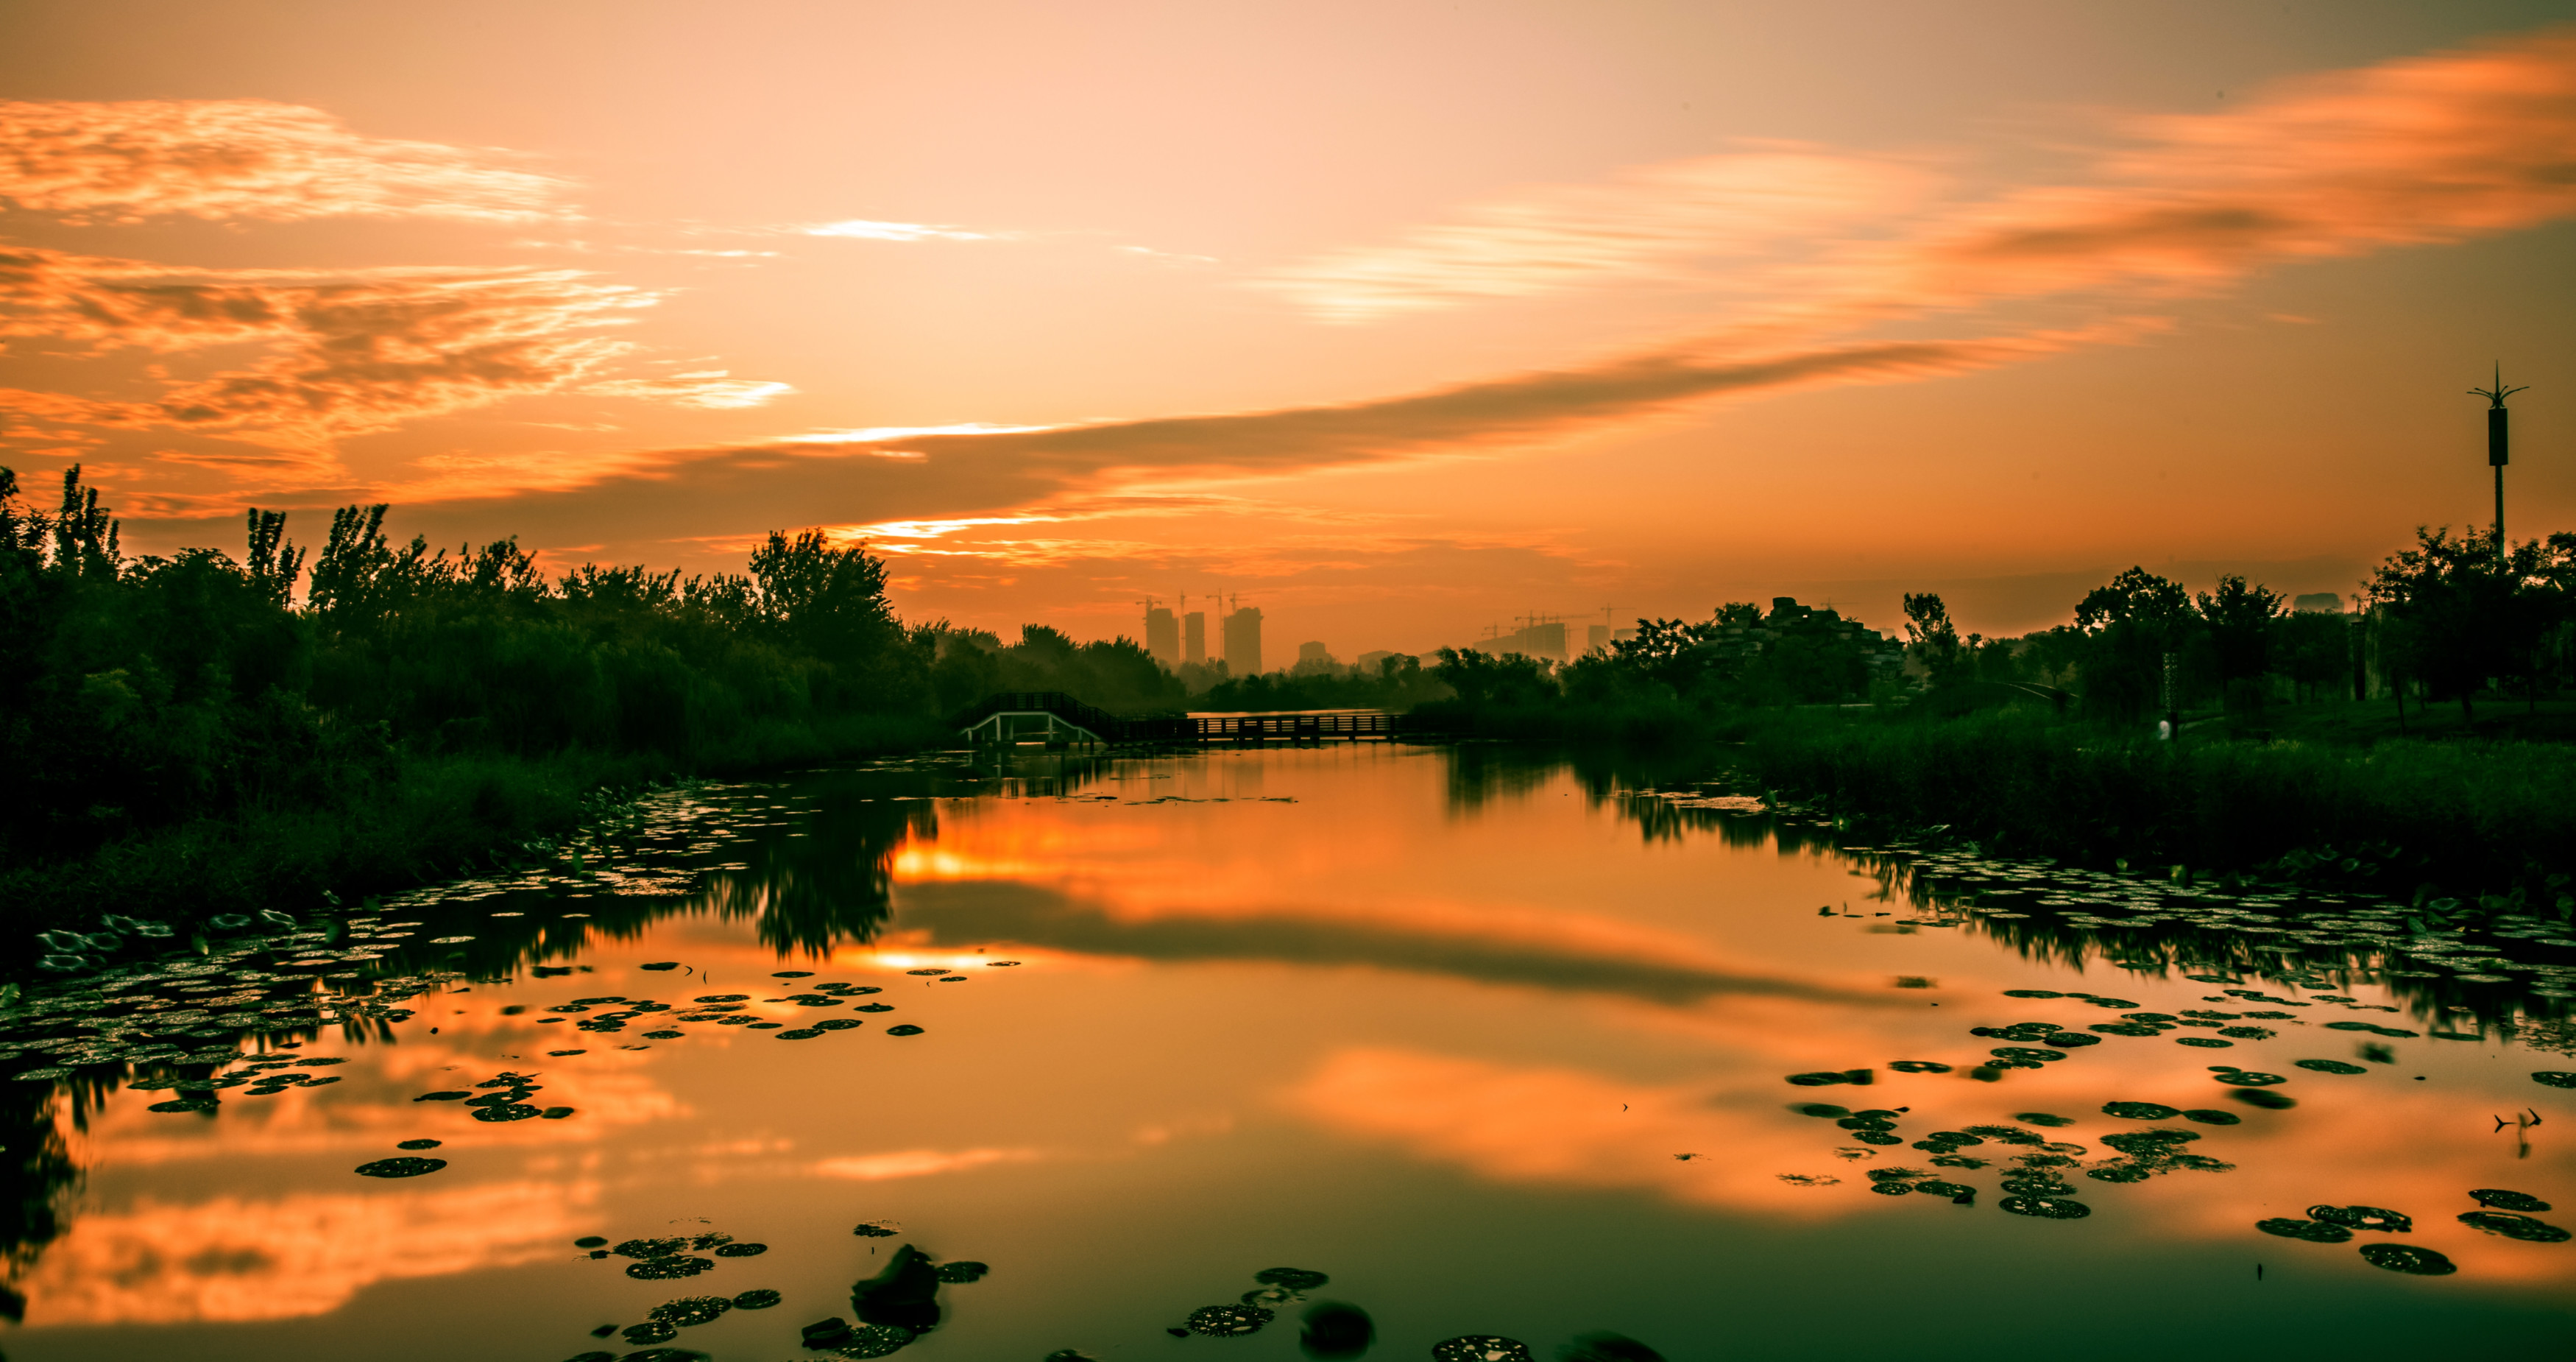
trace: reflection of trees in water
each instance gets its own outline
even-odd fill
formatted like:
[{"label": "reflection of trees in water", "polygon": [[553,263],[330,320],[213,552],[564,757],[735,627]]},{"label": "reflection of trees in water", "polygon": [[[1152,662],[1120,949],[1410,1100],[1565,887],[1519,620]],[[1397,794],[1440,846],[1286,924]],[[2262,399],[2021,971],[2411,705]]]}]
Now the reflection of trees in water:
[{"label": "reflection of trees in water", "polygon": [[[67,1206],[85,1171],[73,1160],[59,1117],[56,1094],[53,1086],[17,1083],[0,1092],[0,1194],[0,1269],[11,1283],[22,1280],[44,1250],[67,1228]],[[26,1302],[14,1289],[0,1286],[0,1314],[14,1322],[22,1320]],[[108,1084],[92,1084],[89,1091],[73,1093],[77,1114],[84,1117]]]},{"label": "reflection of trees in water", "polygon": [[1528,796],[1558,774],[1570,774],[1592,803],[1616,799],[1621,791],[1654,787],[1667,782],[1697,783],[1725,765],[1724,755],[1703,747],[1681,746],[1659,749],[1612,745],[1563,746],[1548,744],[1471,742],[1444,745],[1438,749],[1445,767],[1447,805],[1452,814],[1472,814],[1490,803]]},{"label": "reflection of trees in water", "polygon": [[[1912,854],[1850,849],[1852,835],[1827,824],[1773,812],[1749,813],[1679,806],[1663,798],[1619,798],[1620,791],[1673,787],[1708,788],[1724,783],[1710,778],[1711,753],[1650,754],[1613,752],[1561,754],[1596,802],[1612,802],[1651,842],[1714,835],[1731,847],[1775,846],[1784,854],[1816,852],[1839,855],[1878,885],[1868,899],[1908,905],[1919,916],[1980,933],[2036,963],[2073,968],[2099,960],[2154,982],[2190,973],[2229,973],[2249,980],[2322,978],[2340,987],[2365,983],[2386,989],[2392,1001],[2437,1029],[2468,1024],[2547,1051],[2576,1052],[2576,1024],[2565,1001],[2531,993],[2537,979],[2471,986],[2448,977],[2391,978],[2388,965],[2374,962],[2386,950],[2282,941],[2183,921],[2106,928],[2066,921],[2043,907],[2014,903],[2030,917],[1994,917],[1974,912],[1984,894],[1975,887],[1939,885],[1919,873]],[[2276,915],[2295,921],[2303,912],[2296,904],[2269,904]],[[2333,917],[2349,909],[2325,903],[2314,916]],[[2071,879],[2063,888],[2080,894],[2093,891]],[[1911,924],[1897,924],[1899,932],[1920,930]]]},{"label": "reflection of trees in water", "polygon": [[866,802],[850,784],[866,789],[869,783],[828,779],[805,789],[817,798],[800,836],[770,839],[737,855],[749,868],[714,872],[684,906],[685,911],[710,910],[726,921],[753,919],[758,939],[784,954],[823,955],[843,940],[868,943],[877,937],[891,911],[892,859],[909,839],[935,840],[938,828],[937,803],[925,798],[892,802],[881,796]]}]

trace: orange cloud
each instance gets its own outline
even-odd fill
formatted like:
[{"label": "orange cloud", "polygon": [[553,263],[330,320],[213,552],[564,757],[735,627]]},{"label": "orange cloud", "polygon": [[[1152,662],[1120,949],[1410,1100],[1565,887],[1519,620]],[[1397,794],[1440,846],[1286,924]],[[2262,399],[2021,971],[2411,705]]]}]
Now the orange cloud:
[{"label": "orange cloud", "polygon": [[1765,259],[1760,272],[1771,286],[1809,292],[1772,319],[1843,324],[2000,299],[2103,290],[2209,290],[2283,260],[2351,255],[2391,245],[2449,242],[2537,225],[2576,212],[2576,30],[2561,28],[2455,51],[2289,81],[2228,114],[2132,118],[2112,128],[2120,144],[2097,155],[2086,182],[2018,189],[1983,202],[1937,211],[1934,173],[1923,164],[1783,147],[1641,168],[1605,185],[1552,187],[1462,210],[1453,221],[1415,229],[1386,246],[1334,252],[1274,271],[1258,282],[1328,321],[1351,321],[1651,275],[1661,284],[1714,284],[1731,278],[1692,264],[1809,249],[1807,259]]},{"label": "orange cloud", "polygon": [[325,451],[334,438],[524,395],[579,387],[606,395],[711,407],[756,406],[787,386],[705,372],[653,379],[602,379],[603,369],[636,347],[597,333],[660,301],[657,293],[568,270],[377,269],[328,273],[270,270],[198,270],[21,247],[0,252],[0,336],[69,341],[95,355],[131,348],[167,354],[244,343],[267,350],[251,363],[187,380],[166,379],[156,397],[107,399],[0,389],[0,409],[28,417],[95,425],[221,433],[262,445],[305,450],[309,476],[331,476],[337,467]]},{"label": "orange cloud", "polygon": [[1892,302],[1936,304],[2110,287],[2209,288],[2282,260],[2355,255],[2386,246],[2450,242],[2532,226],[2576,213],[2576,30],[2563,27],[2462,50],[2285,82],[2238,112],[2134,119],[2123,129],[2133,144],[2101,159],[2094,184],[2023,190],[1945,222],[1892,263]]},{"label": "orange cloud", "polygon": [[0,196],[22,210],[127,221],[174,214],[213,219],[293,220],[335,216],[420,217],[514,223],[559,214],[569,180],[507,164],[519,158],[500,151],[359,136],[319,109],[259,100],[226,101],[0,102]]},{"label": "orange cloud", "polygon": [[1666,280],[1698,263],[1703,283],[1719,278],[1708,266],[1723,262],[1735,278],[1745,275],[1744,261],[1807,243],[1831,232],[1878,224],[1919,204],[1932,190],[1933,178],[1922,166],[1784,145],[1639,169],[1608,185],[1550,187],[1462,209],[1454,221],[1414,229],[1388,245],[1333,252],[1267,273],[1255,286],[1284,295],[1321,320],[1351,322],[1491,298],[1514,297],[1643,277]]},{"label": "orange cloud", "polygon": [[[807,484],[811,495],[847,495],[901,466],[922,520],[957,508],[1021,506],[1070,492],[1125,488],[1139,476],[1260,477],[1413,458],[1504,452],[1661,417],[1725,396],[1832,384],[1911,381],[1981,369],[2138,334],[2152,324],[2132,321],[2076,330],[1979,339],[1869,342],[1732,358],[1711,356],[1707,341],[1667,347],[1589,367],[1527,373],[1394,398],[1256,412],[1046,427],[1014,432],[906,437],[897,451],[872,442],[808,436],[749,445],[633,453],[600,460],[586,482],[559,463],[526,466],[524,479],[499,466],[470,481],[425,482],[403,489],[414,500],[441,502],[604,487],[619,481],[680,489],[751,475],[776,492]],[[913,507],[900,502],[886,508],[902,516]],[[888,453],[922,456],[890,462]]]}]

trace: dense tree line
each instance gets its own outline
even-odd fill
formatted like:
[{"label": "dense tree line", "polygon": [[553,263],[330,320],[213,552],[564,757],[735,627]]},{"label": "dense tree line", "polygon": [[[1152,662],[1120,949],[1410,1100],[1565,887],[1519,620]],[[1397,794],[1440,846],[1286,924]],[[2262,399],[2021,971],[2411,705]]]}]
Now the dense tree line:
[{"label": "dense tree line", "polygon": [[0,825],[0,866],[69,860],[156,828],[271,809],[331,809],[374,798],[417,760],[461,753],[527,760],[570,751],[644,755],[673,772],[937,739],[937,720],[995,689],[1068,689],[1111,707],[1178,707],[1180,688],[1131,640],[1081,645],[1038,625],[1013,646],[941,623],[905,626],[889,606],[883,561],[818,533],[772,534],[750,554],[744,573],[699,576],[588,564],[552,577],[512,539],[450,550],[386,537],[384,505],[343,507],[310,555],[288,543],[283,513],[250,510],[242,557],[209,548],[130,558],[120,550],[118,524],[73,468],[54,511],[32,509],[0,468],[0,771],[21,814]]},{"label": "dense tree line", "polygon": [[1744,602],[1722,606],[1706,621],[1640,619],[1634,637],[1562,665],[1528,657],[1443,648],[1431,674],[1454,689],[1456,711],[1723,709],[1905,698],[1934,713],[1960,711],[2014,696],[2055,695],[2092,717],[2134,721],[2173,705],[2256,711],[2269,700],[2364,696],[2456,702],[2468,718],[2479,695],[2533,699],[2576,682],[2576,533],[2501,546],[2491,537],[2427,530],[2373,571],[2354,611],[2294,611],[2283,594],[2231,574],[2200,594],[2138,566],[2125,570],[2075,603],[2069,624],[2016,639],[1960,633],[1938,594],[1907,595],[1902,648],[1836,613],[1779,601],[1769,613]]}]

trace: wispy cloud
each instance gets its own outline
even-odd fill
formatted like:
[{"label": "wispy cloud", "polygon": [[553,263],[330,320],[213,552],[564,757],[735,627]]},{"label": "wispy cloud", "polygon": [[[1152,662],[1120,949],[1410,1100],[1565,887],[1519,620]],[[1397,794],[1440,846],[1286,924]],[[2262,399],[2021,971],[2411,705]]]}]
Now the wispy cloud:
[{"label": "wispy cloud", "polygon": [[1798,147],[1771,147],[1638,169],[1604,185],[1551,186],[1465,207],[1447,221],[1415,228],[1382,245],[1336,251],[1269,272],[1252,281],[1328,322],[1362,322],[1413,311],[1645,278],[1668,280],[1678,272],[1714,282],[1721,267],[1740,279],[1748,263],[1861,227],[1882,225],[1919,207],[1934,191],[1938,179],[1920,164]]},{"label": "wispy cloud", "polygon": [[799,229],[804,235],[901,242],[932,240],[950,240],[969,241],[993,239],[993,234],[973,232],[957,228],[920,224],[859,219],[851,219],[813,225]]},{"label": "wispy cloud", "polygon": [[423,217],[516,223],[563,213],[570,180],[524,167],[527,158],[503,151],[361,136],[318,109],[259,100],[0,103],[0,197],[22,210],[83,219],[136,220],[175,215],[214,219],[290,220],[338,216]]},{"label": "wispy cloud", "polygon": [[2282,261],[2356,255],[2388,246],[2454,242],[2576,214],[2576,30],[2558,28],[2452,51],[2281,82],[2230,113],[2115,120],[2082,176],[1963,201],[1923,163],[1785,148],[1646,167],[1602,185],[1552,187],[1463,209],[1450,220],[1411,230],[1389,244],[1331,252],[1256,279],[1325,321],[1367,321],[1419,310],[1639,278],[1712,288],[1741,277],[1709,266],[1760,255],[1764,279],[1796,289],[1771,320],[1850,323],[2048,295],[2158,296],[2215,291]]},{"label": "wispy cloud", "polygon": [[611,380],[589,385],[584,391],[600,395],[642,398],[702,409],[737,409],[764,406],[773,398],[796,391],[790,384],[774,381],[730,378],[729,371],[719,370],[683,374],[661,378]]},{"label": "wispy cloud", "polygon": [[308,451],[316,475],[336,469],[327,448],[337,438],[524,395],[581,387],[594,393],[711,408],[754,407],[792,389],[783,383],[731,378],[722,370],[655,378],[606,379],[606,369],[636,347],[600,333],[659,301],[660,294],[569,270],[384,269],[330,272],[191,269],[22,248],[0,250],[0,337],[42,338],[97,356],[125,350],[165,354],[251,344],[263,352],[246,364],[187,380],[162,379],[151,396],[103,398],[0,389],[0,409],[25,417],[96,426],[217,433],[259,445]]},{"label": "wispy cloud", "polygon": [[2234,113],[2136,118],[2121,126],[2124,144],[2102,155],[2087,182],[2024,189],[1948,214],[1902,246],[1859,259],[1853,292],[1885,307],[1958,306],[1992,299],[2102,290],[2210,291],[2283,261],[2357,255],[2390,246],[2452,242],[2528,227],[2576,213],[2576,28],[2563,27],[2465,49],[2284,82]]},{"label": "wispy cloud", "polygon": [[266,352],[246,365],[183,381],[163,380],[161,393],[145,398],[91,399],[52,393],[0,392],[0,407],[88,424],[217,432],[261,443],[318,449],[336,437],[579,383],[632,347],[597,333],[658,300],[655,294],[570,271],[393,269],[320,274],[261,270],[197,270],[20,248],[0,253],[0,335],[70,342],[94,354],[124,349],[169,352],[253,343]]}]

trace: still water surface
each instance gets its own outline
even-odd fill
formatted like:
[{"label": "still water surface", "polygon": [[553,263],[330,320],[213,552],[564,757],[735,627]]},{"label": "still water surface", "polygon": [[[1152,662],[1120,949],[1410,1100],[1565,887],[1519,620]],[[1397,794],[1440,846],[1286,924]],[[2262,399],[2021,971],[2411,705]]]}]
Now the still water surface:
[{"label": "still water surface", "polygon": [[[1297,1357],[1297,1301],[1248,1338],[1173,1337],[1195,1309],[1236,1303],[1267,1267],[1329,1274],[1308,1297],[1355,1302],[1376,1318],[1376,1357],[1418,1359],[1461,1334],[1519,1339],[1543,1359],[1575,1335],[1614,1330],[1677,1359],[1841,1356],[2282,1359],[2379,1352],[2561,1356],[2576,1321],[2576,1244],[2516,1241],[2459,1223],[2474,1189],[2513,1190],[2557,1207],[2539,1222],[2576,1225],[2576,1101],[2530,1074],[2571,1068],[2563,1028],[2468,1012],[2321,948],[2273,973],[2176,961],[2170,926],[2050,930],[1925,904],[1913,855],[1842,850],[1830,833],[1654,794],[1711,770],[1590,768],[1499,749],[1360,746],[990,765],[935,763],[820,772],[671,796],[538,873],[472,882],[358,911],[329,938],[271,943],[226,974],[143,978],[91,1018],[179,1016],[144,996],[206,998],[247,968],[272,1017],[239,1044],[338,1082],[186,1089],[242,1065],[89,1070],[57,1085],[62,1231],[18,1275],[27,1318],[4,1345],[21,1362],[162,1358],[561,1359],[642,1347],[594,1328],[635,1325],[669,1299],[774,1290],[784,1301],[681,1329],[675,1344],[723,1359],[800,1358],[799,1326],[851,1312],[850,1288],[906,1244],[990,1274],[938,1289],[943,1322],[902,1354],[926,1359]],[[765,1244],[757,1255],[693,1247],[697,1276],[643,1281],[575,1240]],[[2256,1231],[2315,1206],[2395,1209],[2414,1226],[2313,1243]],[[2360,1248],[2414,1244],[2457,1265],[2447,1277],[2383,1271]],[[445,1168],[402,1180],[352,1172],[422,1139]],[[530,1119],[487,1121],[437,1093],[506,1094]],[[310,989],[355,1001],[320,1028],[285,1004]],[[2001,1048],[2063,1054],[2026,1068],[1980,1069]],[[234,1048],[221,1019],[167,1045]],[[61,1060],[151,1045],[146,1027]],[[2224,1084],[2213,1064],[2282,1077],[2280,1084]],[[1862,1070],[1869,1085],[1786,1080]],[[41,1163],[22,1125],[10,1158]]]}]

